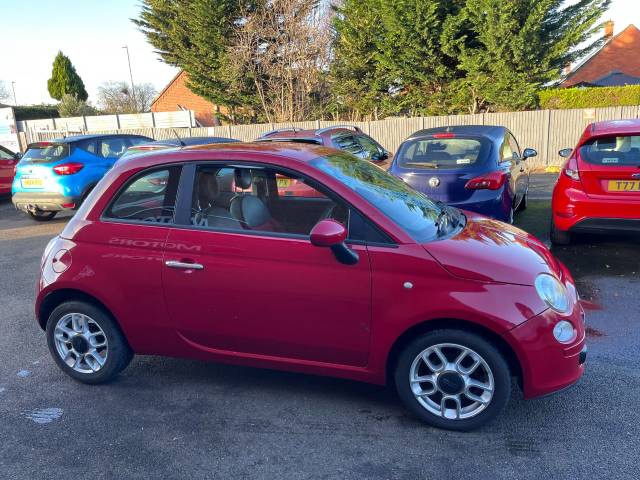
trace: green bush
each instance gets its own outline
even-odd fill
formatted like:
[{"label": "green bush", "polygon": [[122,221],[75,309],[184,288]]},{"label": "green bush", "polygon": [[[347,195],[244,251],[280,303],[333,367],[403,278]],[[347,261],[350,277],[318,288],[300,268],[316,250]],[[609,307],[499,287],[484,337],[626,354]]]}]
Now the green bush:
[{"label": "green bush", "polygon": [[539,92],[540,106],[543,109],[567,109],[608,107],[617,106],[631,106],[640,105],[640,85],[631,85],[633,86],[613,87],[569,88],[560,88],[543,90]]},{"label": "green bush", "polygon": [[17,121],[51,118],[59,118],[58,105],[52,105],[42,104],[40,105],[36,105],[20,106],[14,107],[15,116]]}]

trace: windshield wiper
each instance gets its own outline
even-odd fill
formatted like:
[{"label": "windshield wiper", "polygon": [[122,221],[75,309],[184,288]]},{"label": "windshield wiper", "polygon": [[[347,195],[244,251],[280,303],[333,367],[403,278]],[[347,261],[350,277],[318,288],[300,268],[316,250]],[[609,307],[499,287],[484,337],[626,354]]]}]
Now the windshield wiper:
[{"label": "windshield wiper", "polygon": [[429,168],[438,169],[439,167],[437,163],[427,162],[407,162],[406,164],[411,166],[415,166]]}]

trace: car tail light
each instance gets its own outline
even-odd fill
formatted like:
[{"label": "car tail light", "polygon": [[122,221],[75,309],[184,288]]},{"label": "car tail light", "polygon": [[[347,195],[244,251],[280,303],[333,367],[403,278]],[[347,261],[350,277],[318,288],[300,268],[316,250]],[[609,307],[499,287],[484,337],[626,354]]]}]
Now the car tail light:
[{"label": "car tail light", "polygon": [[455,134],[453,133],[447,132],[445,133],[437,133],[432,135],[434,139],[435,138],[439,138],[437,139],[446,138],[455,138]]},{"label": "car tail light", "polygon": [[578,169],[577,160],[575,156],[571,156],[567,161],[564,166],[562,172],[571,179],[576,181],[580,181],[580,178]]},{"label": "car tail light", "polygon": [[53,167],[53,171],[58,175],[71,175],[77,173],[84,168],[84,164],[76,162],[69,162],[71,163],[66,163]]},{"label": "car tail light", "polygon": [[502,172],[492,172],[487,174],[474,178],[470,180],[466,183],[465,188],[470,189],[478,190],[483,189],[496,190],[504,185],[507,177],[506,173]]}]

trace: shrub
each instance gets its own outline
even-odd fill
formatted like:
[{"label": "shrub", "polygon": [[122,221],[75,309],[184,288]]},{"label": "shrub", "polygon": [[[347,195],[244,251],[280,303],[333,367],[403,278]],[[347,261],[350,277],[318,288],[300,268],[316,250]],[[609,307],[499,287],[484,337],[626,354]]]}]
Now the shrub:
[{"label": "shrub", "polygon": [[97,113],[95,108],[88,104],[84,101],[70,94],[64,94],[58,106],[58,111],[61,117],[71,117],[89,115],[94,115]]},{"label": "shrub", "polygon": [[18,106],[14,107],[15,116],[17,121],[30,120],[49,118],[59,118],[58,107],[57,105],[40,104],[42,105],[34,105]]},{"label": "shrub", "polygon": [[617,106],[631,106],[640,105],[640,85],[631,85],[633,86],[611,87],[573,88],[560,88],[543,90],[539,92],[540,103],[540,107],[544,109],[567,109],[608,107]]}]

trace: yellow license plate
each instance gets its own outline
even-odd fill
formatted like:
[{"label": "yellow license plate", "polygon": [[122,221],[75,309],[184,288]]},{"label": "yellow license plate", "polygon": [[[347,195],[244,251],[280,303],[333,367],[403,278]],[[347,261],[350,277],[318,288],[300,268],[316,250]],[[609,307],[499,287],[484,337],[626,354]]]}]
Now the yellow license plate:
[{"label": "yellow license plate", "polygon": [[640,192],[640,180],[608,180],[608,191],[617,192]]},{"label": "yellow license plate", "polygon": [[280,188],[285,188],[290,186],[291,184],[291,180],[286,178],[277,178],[277,186]]},{"label": "yellow license plate", "polygon": [[42,188],[44,185],[44,180],[39,178],[25,178],[21,179],[21,184],[23,188]]}]

